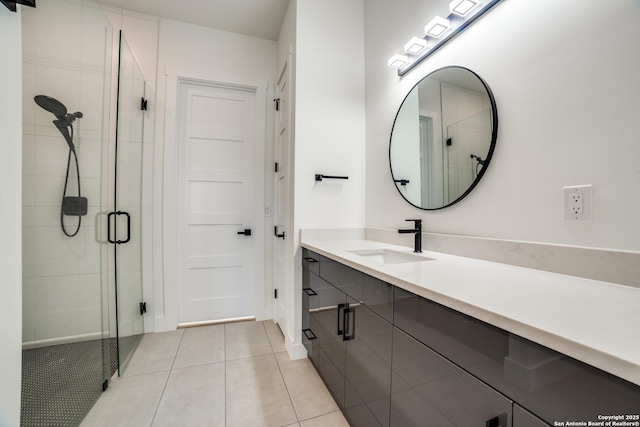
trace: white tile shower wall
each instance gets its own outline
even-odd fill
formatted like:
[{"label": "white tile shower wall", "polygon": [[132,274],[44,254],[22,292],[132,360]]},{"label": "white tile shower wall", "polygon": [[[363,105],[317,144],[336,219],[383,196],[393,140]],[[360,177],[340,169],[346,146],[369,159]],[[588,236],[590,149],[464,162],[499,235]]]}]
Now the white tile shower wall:
[{"label": "white tile shower wall", "polygon": [[[23,343],[26,347],[63,341],[68,337],[75,339],[90,338],[102,333],[101,283],[103,250],[96,240],[96,217],[104,205],[103,164],[105,153],[103,143],[109,112],[104,109],[106,50],[111,41],[110,29],[96,4],[90,1],[78,2],[63,0],[51,0],[38,4],[38,9],[25,9],[23,15],[23,182],[23,272],[24,314]],[[82,218],[82,225],[77,237],[67,238],[60,229],[60,207],[68,157],[68,146],[52,122],[54,116],[36,105],[32,98],[39,94],[49,95],[61,101],[71,112],[80,111],[85,115],[74,123],[74,139],[80,167],[82,195],[88,198],[88,214]],[[68,195],[77,195],[75,165],[72,160],[69,181]],[[77,217],[64,217],[67,230],[75,230]]]}]

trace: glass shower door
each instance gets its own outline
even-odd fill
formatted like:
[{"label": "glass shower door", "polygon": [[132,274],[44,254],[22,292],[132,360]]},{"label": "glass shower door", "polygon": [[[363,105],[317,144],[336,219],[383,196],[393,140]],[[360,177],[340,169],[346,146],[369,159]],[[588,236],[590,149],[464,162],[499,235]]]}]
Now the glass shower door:
[{"label": "glass shower door", "polygon": [[113,210],[109,215],[109,241],[113,244],[114,252],[116,313],[118,369],[120,375],[144,332],[143,315],[146,309],[142,296],[142,229],[141,225],[142,207],[142,172],[145,101],[145,82],[126,40],[120,31],[120,49],[118,73],[118,91],[116,136],[114,154]]}]

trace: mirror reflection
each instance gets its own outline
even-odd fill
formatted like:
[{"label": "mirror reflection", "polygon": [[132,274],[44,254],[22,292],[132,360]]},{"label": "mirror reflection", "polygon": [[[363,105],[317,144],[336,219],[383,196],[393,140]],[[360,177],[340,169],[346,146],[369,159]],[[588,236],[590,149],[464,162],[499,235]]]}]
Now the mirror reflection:
[{"label": "mirror reflection", "polygon": [[423,209],[439,209],[457,203],[473,189],[484,173],[491,159],[497,135],[497,113],[493,96],[489,88],[479,76],[467,69],[460,67],[448,67],[436,71],[424,78],[412,89],[403,102],[397,114],[392,131],[389,154],[392,175],[398,191],[410,204]]}]

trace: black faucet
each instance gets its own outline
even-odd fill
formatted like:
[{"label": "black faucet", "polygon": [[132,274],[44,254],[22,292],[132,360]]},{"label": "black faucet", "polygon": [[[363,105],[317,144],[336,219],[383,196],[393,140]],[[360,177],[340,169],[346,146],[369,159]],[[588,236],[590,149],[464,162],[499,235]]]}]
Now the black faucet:
[{"label": "black faucet", "polygon": [[414,233],[415,235],[414,252],[418,253],[422,253],[422,219],[406,219],[406,221],[411,221],[415,222],[415,229],[399,229],[398,232],[402,234]]}]

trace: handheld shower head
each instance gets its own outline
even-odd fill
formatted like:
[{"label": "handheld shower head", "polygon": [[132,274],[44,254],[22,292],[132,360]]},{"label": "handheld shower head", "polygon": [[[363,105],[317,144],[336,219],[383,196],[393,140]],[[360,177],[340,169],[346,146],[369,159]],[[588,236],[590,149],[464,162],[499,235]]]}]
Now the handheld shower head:
[{"label": "handheld shower head", "polygon": [[58,120],[65,120],[67,113],[67,108],[59,101],[54,98],[44,95],[38,95],[34,97],[34,101],[42,108],[46,110],[55,115]]},{"label": "handheld shower head", "polygon": [[[78,118],[82,118],[83,114],[80,112],[68,113],[66,106],[54,98],[44,95],[36,95],[34,100],[40,107],[53,114],[56,118],[53,122],[59,130],[65,139],[71,151],[75,152],[75,147],[72,140],[73,138],[73,132],[72,123]],[[68,127],[71,127],[71,132],[69,131]]]}]

